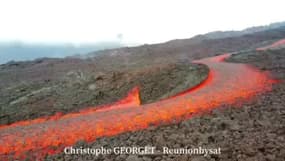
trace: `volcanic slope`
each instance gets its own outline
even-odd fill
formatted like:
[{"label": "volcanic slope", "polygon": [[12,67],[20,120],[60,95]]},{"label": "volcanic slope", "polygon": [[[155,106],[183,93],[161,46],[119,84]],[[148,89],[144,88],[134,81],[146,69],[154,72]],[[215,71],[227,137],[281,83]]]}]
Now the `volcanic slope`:
[{"label": "volcanic slope", "polygon": [[280,80],[279,83],[274,84],[271,92],[257,94],[251,101],[244,102],[240,105],[223,105],[207,114],[193,116],[191,119],[169,125],[165,125],[157,127],[152,127],[147,129],[134,132],[130,132],[112,137],[105,137],[97,139],[95,142],[89,143],[82,141],[77,142],[75,147],[94,148],[104,147],[109,148],[127,146],[156,146],[158,150],[164,146],[176,148],[182,147],[195,148],[200,146],[210,148],[216,148],[220,147],[222,151],[221,155],[209,155],[205,157],[198,155],[143,155],[101,155],[97,156],[83,155],[66,155],[63,153],[47,157],[47,161],[60,159],[71,160],[116,160],[120,161],[127,160],[136,160],[140,161],[149,160],[162,161],[175,160],[179,161],[194,160],[199,160],[203,161],[210,160],[233,160],[248,161],[253,160],[266,161],[270,160],[279,161],[283,161],[285,157],[284,144],[285,146],[285,134],[284,136],[285,122],[284,116],[285,108],[285,65],[285,49],[279,49],[277,50],[253,51],[241,52],[232,56],[225,61],[240,63],[245,63],[250,64],[265,72],[270,72],[273,78]]},{"label": "volcanic slope", "polygon": [[[169,123],[175,120],[181,120],[189,117],[195,114],[205,112],[224,104],[232,104],[239,100],[246,100],[261,92],[269,91],[274,81],[269,78],[267,74],[259,72],[258,70],[243,64],[224,63],[223,60],[231,55],[228,54],[218,56],[204,59],[194,62],[206,64],[210,69],[208,78],[195,88],[192,88],[182,93],[164,100],[144,105],[139,105],[137,90],[132,91],[127,99],[115,104],[98,109],[83,111],[76,113],[72,113],[44,120],[39,119],[32,121],[17,123],[0,128],[0,134],[1,138],[0,143],[6,146],[0,147],[0,153],[2,158],[7,157],[7,154],[13,154],[17,157],[23,158],[27,152],[33,153],[37,157],[42,157],[47,154],[52,154],[62,150],[62,147],[75,144],[78,140],[83,140],[91,142],[100,137],[113,135],[125,132],[138,130],[146,128],[152,125],[158,125],[162,123]],[[115,123],[109,123],[110,120]]]}]

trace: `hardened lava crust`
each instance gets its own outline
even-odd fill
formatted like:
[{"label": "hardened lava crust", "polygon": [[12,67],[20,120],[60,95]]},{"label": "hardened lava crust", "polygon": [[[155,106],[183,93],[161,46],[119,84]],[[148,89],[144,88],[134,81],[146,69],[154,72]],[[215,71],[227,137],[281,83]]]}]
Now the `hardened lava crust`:
[{"label": "hardened lava crust", "polygon": [[89,147],[90,148],[128,146],[155,146],[158,148],[165,146],[170,147],[197,147],[201,146],[211,148],[221,147],[221,155],[209,155],[205,157],[197,155],[126,155],[101,155],[97,156],[89,155],[66,155],[63,153],[52,156],[48,156],[45,160],[49,161],[62,160],[100,160],[105,161],[116,160],[121,161],[125,160],[130,161],[148,161],[152,160],[159,161],[161,160],[166,161],[174,160],[179,161],[186,161],[190,160],[197,161],[235,160],[246,161],[256,160],[261,161],[282,161],[285,157],[285,152],[284,148],[285,142],[285,85],[283,81],[285,80],[285,49],[280,49],[276,50],[256,51],[242,52],[230,57],[225,61],[239,63],[247,63],[252,65],[265,72],[270,72],[272,77],[279,80],[279,83],[274,84],[271,92],[259,94],[252,100],[241,105],[224,105],[205,115],[197,115],[188,120],[178,123],[156,127],[151,127],[147,129],[134,132],[125,133],[117,136],[100,138],[92,143],[87,143],[83,141],[79,141],[74,147]]},{"label": "hardened lava crust", "polygon": [[[7,160],[19,159],[31,160],[35,159],[43,160],[160,160],[281,160],[284,156],[284,78],[284,50],[271,45],[265,48],[221,55],[193,61],[193,63],[207,65],[209,69],[206,79],[184,91],[180,93],[170,93],[159,97],[158,101],[142,104],[139,94],[139,87],[132,88],[127,97],[113,104],[109,104],[102,106],[95,106],[66,114],[58,113],[49,117],[44,117],[2,125],[0,129],[0,143],[5,146],[0,147],[0,158]],[[221,155],[194,156],[184,155],[152,155],[148,156],[124,155],[66,155],[61,152],[64,146],[72,146],[95,148],[97,147],[120,146],[124,147],[128,146],[185,147],[195,147],[222,148]],[[11,106],[27,100],[24,97],[29,97],[50,89],[45,88],[10,102]],[[87,89],[93,90],[97,87],[90,84]],[[82,77],[81,72],[78,77]]]}]

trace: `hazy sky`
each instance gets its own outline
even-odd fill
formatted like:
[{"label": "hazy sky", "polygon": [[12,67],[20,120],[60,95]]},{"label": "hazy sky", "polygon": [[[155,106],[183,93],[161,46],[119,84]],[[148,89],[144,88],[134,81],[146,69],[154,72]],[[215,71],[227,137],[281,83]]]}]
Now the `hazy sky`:
[{"label": "hazy sky", "polygon": [[237,30],[252,26],[268,24],[272,22],[281,21],[285,21],[285,14],[284,10],[285,0],[182,0],[99,0],[0,0],[0,41],[7,41],[18,40],[32,42],[45,42],[52,43],[59,42],[86,43],[101,41],[111,41],[120,39],[127,43],[153,43],[166,41],[178,38],[188,38],[194,35],[216,30]]}]

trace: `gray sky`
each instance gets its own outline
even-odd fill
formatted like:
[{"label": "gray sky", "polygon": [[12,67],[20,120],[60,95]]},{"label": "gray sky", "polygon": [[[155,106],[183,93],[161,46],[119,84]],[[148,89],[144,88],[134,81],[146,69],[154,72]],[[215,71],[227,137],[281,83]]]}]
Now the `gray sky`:
[{"label": "gray sky", "polygon": [[162,42],[178,38],[188,38],[197,34],[218,30],[239,30],[247,27],[268,24],[272,22],[285,21],[285,14],[284,10],[285,0],[182,0],[82,0],[0,0],[0,41],[10,41],[17,40],[29,42],[38,42],[55,43],[59,42],[78,43],[91,43],[99,41],[108,41],[121,40],[126,43],[153,43]]}]

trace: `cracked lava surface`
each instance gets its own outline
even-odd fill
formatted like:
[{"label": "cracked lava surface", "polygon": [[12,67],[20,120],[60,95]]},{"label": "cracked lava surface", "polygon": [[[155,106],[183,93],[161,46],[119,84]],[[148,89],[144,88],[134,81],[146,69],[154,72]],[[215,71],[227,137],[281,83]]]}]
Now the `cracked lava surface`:
[{"label": "cracked lava surface", "polygon": [[157,125],[174,121],[186,119],[197,113],[202,113],[218,107],[219,105],[236,103],[240,100],[248,100],[257,93],[271,90],[271,86],[275,81],[270,78],[266,73],[261,72],[250,66],[242,64],[224,62],[224,59],[230,56],[230,53],[218,56],[194,61],[194,63],[201,63],[207,65],[210,69],[209,74],[207,79],[197,86],[167,99],[144,105],[140,105],[139,92],[138,86],[130,92],[127,97],[113,104],[85,109],[75,113],[71,113],[63,115],[59,114],[46,118],[40,118],[29,121],[23,121],[8,125],[0,126],[0,160],[20,159],[24,159],[27,155],[35,157],[39,160],[43,159],[45,155],[61,152],[64,147],[72,145],[81,140],[89,142],[95,141],[97,137],[110,136],[125,132],[143,129],[153,125]]}]

